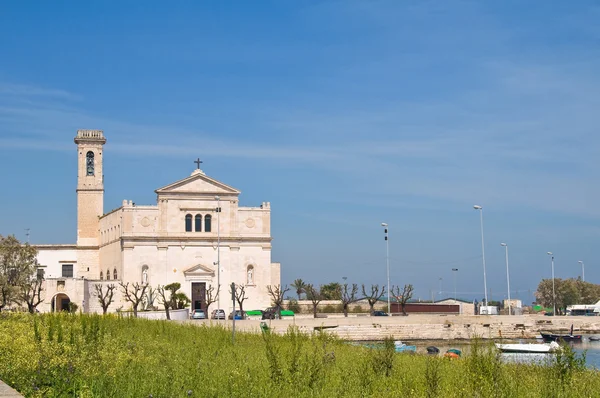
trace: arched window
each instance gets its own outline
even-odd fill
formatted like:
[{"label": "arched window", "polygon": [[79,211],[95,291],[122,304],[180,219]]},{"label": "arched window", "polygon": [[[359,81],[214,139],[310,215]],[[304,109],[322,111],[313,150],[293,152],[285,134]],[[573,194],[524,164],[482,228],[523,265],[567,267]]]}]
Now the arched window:
[{"label": "arched window", "polygon": [[253,265],[249,265],[247,268],[247,284],[249,285],[253,285],[254,283],[254,269]]},{"label": "arched window", "polygon": [[103,273],[101,270],[100,275],[100,280],[103,280]]},{"label": "arched window", "polygon": [[147,285],[149,281],[149,274],[148,276],[149,267],[146,265],[145,264],[142,268],[142,283],[143,285]]},{"label": "arched window", "polygon": [[117,277],[118,273],[117,275],[117,270],[118,269],[114,268],[113,275],[113,279],[115,280],[119,279]]},{"label": "arched window", "polygon": [[192,220],[193,218],[191,214],[187,214],[185,217],[185,231],[188,232],[192,232]]},{"label": "arched window", "polygon": [[107,270],[106,275],[106,280],[110,280],[110,272],[111,271]]},{"label": "arched window", "polygon": [[94,176],[95,172],[94,167],[95,167],[94,162],[94,154],[92,151],[88,151],[86,155],[86,172],[87,176]]},{"label": "arched window", "polygon": [[204,231],[207,232],[211,232],[211,215],[207,215],[203,218],[205,218],[205,226]]},{"label": "arched window", "polygon": [[195,217],[195,232],[201,232],[202,220],[202,215],[198,214]]}]

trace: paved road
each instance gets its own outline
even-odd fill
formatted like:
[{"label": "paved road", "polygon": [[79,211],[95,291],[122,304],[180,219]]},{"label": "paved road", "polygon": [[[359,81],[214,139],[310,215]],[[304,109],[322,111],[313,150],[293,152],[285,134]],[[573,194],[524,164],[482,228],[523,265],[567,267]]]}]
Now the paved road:
[{"label": "paved road", "polygon": [[1,381],[0,382],[0,398],[23,398],[23,396],[21,395],[13,389]]}]

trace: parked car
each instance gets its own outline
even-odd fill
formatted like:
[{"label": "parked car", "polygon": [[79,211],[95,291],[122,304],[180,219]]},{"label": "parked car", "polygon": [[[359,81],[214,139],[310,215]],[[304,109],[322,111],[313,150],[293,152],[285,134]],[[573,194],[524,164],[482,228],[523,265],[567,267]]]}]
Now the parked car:
[{"label": "parked car", "polygon": [[270,307],[262,311],[262,318],[263,320],[268,319],[277,319],[279,318],[279,314],[277,312],[277,308],[275,307]]},{"label": "parked car", "polygon": [[193,310],[191,317],[193,319],[206,319],[206,313],[204,310],[200,309],[197,309]]},{"label": "parked car", "polygon": [[222,309],[216,309],[212,311],[211,315],[211,319],[221,319],[225,320],[226,319],[226,315],[224,310]]},{"label": "parked car", "polygon": [[373,312],[373,316],[388,316],[388,314],[384,311],[383,311],[378,310]]},{"label": "parked car", "polygon": [[[235,320],[240,320],[245,319],[245,314],[241,312],[243,311],[237,310],[235,312]],[[234,314],[233,311],[229,314],[228,319],[232,320],[234,318]]]}]

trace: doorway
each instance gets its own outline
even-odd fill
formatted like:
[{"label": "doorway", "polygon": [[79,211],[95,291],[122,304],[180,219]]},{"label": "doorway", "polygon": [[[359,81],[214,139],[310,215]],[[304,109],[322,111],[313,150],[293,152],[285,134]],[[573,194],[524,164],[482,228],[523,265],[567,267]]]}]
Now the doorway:
[{"label": "doorway", "polygon": [[193,310],[201,309],[206,310],[206,282],[193,282],[191,292],[192,290],[192,298],[191,296],[192,302]]}]

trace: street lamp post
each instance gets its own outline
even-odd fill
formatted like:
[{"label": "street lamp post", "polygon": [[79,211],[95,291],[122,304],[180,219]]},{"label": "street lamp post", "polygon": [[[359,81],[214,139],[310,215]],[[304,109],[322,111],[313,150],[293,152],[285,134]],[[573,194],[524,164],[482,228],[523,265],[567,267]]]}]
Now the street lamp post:
[{"label": "street lamp post", "polygon": [[552,284],[553,304],[553,316],[556,316],[556,305],[555,292],[554,263],[554,256],[552,252],[547,252],[547,254],[551,256],[552,277]]},{"label": "street lamp post", "polygon": [[221,210],[220,205],[220,197],[215,195],[215,200],[217,200],[217,206],[216,210],[217,216],[217,283],[218,287],[217,290],[217,294],[218,308],[221,309],[220,302],[220,268],[221,270],[220,261],[220,214]]},{"label": "street lamp post", "polygon": [[[454,279],[454,300],[456,305],[457,300],[456,285],[456,276],[458,269],[459,268],[452,268]],[[460,313],[460,310],[459,311]]]},{"label": "street lamp post", "polygon": [[512,306],[510,294],[510,283],[509,272],[508,251],[508,246],[505,242],[500,244],[505,248],[505,253],[506,267],[507,277],[508,305],[508,314],[512,316]]},{"label": "street lamp post", "polygon": [[582,281],[585,282],[585,278],[584,263],[583,261],[578,261],[578,263],[580,263],[582,267]]},{"label": "street lamp post", "polygon": [[386,257],[387,279],[387,299],[388,311],[388,315],[391,315],[390,294],[391,294],[390,289],[390,279],[389,258],[389,250],[388,229],[388,224],[383,222],[381,225],[384,229],[386,245]]},{"label": "street lamp post", "polygon": [[442,277],[439,277],[439,299],[437,300],[441,300],[442,298],[442,279],[443,281]]},{"label": "street lamp post", "polygon": [[482,206],[478,205],[474,205],[473,207],[475,210],[479,210],[480,214],[480,227],[481,231],[482,251],[482,261],[483,265],[484,283],[484,294],[486,310],[486,315],[488,310],[487,308],[488,306],[487,285],[486,271],[485,254],[484,238],[483,217],[483,210]]}]

